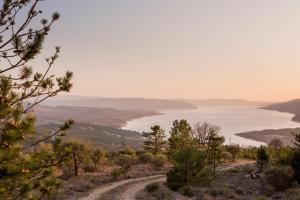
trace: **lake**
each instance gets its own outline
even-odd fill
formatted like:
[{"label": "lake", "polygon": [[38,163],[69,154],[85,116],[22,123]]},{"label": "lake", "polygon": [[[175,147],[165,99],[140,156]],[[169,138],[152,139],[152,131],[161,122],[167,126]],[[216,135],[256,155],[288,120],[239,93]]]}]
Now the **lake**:
[{"label": "lake", "polygon": [[226,144],[233,143],[245,146],[258,146],[264,144],[256,141],[243,138],[235,135],[237,133],[258,130],[270,129],[291,128],[299,127],[300,124],[290,120],[294,115],[287,113],[282,113],[275,111],[263,110],[256,107],[242,106],[218,106],[216,107],[200,107],[194,110],[173,110],[161,111],[162,115],[158,115],[131,120],[121,129],[131,130],[140,132],[149,131],[151,126],[158,124],[166,130],[167,135],[169,135],[169,131],[173,121],[177,119],[186,119],[192,124],[199,122],[207,122],[214,125],[218,125],[221,129],[220,134],[224,136]]}]

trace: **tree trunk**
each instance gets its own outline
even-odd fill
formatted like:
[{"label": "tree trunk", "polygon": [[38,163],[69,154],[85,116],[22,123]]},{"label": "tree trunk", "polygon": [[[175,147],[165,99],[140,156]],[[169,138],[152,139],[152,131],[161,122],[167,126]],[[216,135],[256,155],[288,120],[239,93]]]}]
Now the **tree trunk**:
[{"label": "tree trunk", "polygon": [[75,155],[73,155],[74,167],[74,175],[77,176],[78,176],[78,165],[77,160]]}]

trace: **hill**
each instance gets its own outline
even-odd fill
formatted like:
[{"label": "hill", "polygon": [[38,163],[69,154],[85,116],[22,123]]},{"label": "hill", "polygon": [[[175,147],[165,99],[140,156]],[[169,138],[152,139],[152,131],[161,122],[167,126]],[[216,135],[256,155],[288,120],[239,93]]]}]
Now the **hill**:
[{"label": "hill", "polygon": [[[101,146],[109,150],[113,150],[120,149],[125,146],[129,145],[136,148],[140,147],[144,140],[144,139],[140,133],[132,131],[123,130],[115,128],[98,125],[85,123],[76,122],[71,129],[66,132],[66,136],[61,138],[77,138],[85,141],[93,145]],[[55,124],[46,124],[37,126],[37,135],[41,136],[42,134],[49,133],[49,131],[57,129],[59,125]]]},{"label": "hill", "polygon": [[271,104],[271,102],[253,101],[246,100],[242,99],[202,99],[204,100],[198,99],[179,99],[182,101],[193,104],[194,105],[199,107],[204,106],[265,106]]},{"label": "hill", "polygon": [[147,110],[156,111],[174,109],[196,109],[197,107],[189,103],[177,100],[159,99],[132,98],[112,98],[92,97],[70,96],[59,96],[50,99],[44,102],[43,105],[56,106],[73,106],[90,107],[111,108],[121,110],[126,110],[130,109],[139,110]]},{"label": "hill", "polygon": [[287,101],[289,102],[278,103],[262,107],[262,109],[271,110],[282,112],[286,112],[289,113],[296,115],[292,118],[293,121],[300,122],[300,99],[294,99],[296,100]]},{"label": "hill", "polygon": [[274,138],[278,138],[286,145],[292,145],[294,140],[294,136],[293,136],[292,132],[299,133],[300,128],[287,128],[283,129],[268,129],[260,131],[253,131],[241,133],[235,134],[241,137],[258,141],[263,142],[267,144]]},{"label": "hill", "polygon": [[77,122],[89,123],[101,125],[110,127],[119,128],[125,125],[127,121],[137,118],[160,114],[156,111],[134,110],[118,110],[110,108],[102,108],[82,107],[60,106],[52,107],[54,106],[37,106],[34,110],[37,117],[38,124],[57,123],[64,121],[71,118]]}]

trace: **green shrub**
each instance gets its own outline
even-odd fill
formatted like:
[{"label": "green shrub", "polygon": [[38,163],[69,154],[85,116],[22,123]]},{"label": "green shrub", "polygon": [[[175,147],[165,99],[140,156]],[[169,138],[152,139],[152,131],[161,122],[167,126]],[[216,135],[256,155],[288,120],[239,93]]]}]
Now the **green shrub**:
[{"label": "green shrub", "polygon": [[146,189],[149,193],[157,191],[159,188],[159,184],[157,183],[153,183],[148,185],[147,184]]},{"label": "green shrub", "polygon": [[292,161],[291,165],[295,174],[295,177],[299,185],[300,181],[300,150],[296,150],[293,154],[292,157]]},{"label": "green shrub", "polygon": [[168,157],[162,154],[158,154],[154,156],[152,161],[152,165],[157,168],[161,168],[162,167],[166,164],[168,159],[166,158]]},{"label": "green shrub", "polygon": [[145,153],[143,153],[138,156],[138,158],[139,162],[144,163],[148,163],[152,162],[154,157],[151,153],[147,152]]},{"label": "green shrub", "polygon": [[136,157],[132,155],[124,154],[122,154],[118,156],[116,162],[117,164],[121,166],[121,169],[125,172],[127,172],[132,165],[136,162]]},{"label": "green shrub", "polygon": [[111,174],[114,180],[115,179],[116,179],[122,175],[122,170],[120,169],[114,169],[111,173]]},{"label": "green shrub", "polygon": [[184,196],[191,197],[193,196],[193,191],[192,193],[191,187],[186,185],[187,186],[183,186],[181,189],[181,191]]},{"label": "green shrub", "polygon": [[289,167],[275,167],[273,168],[272,168],[266,172],[266,176],[265,177],[268,184],[276,191],[283,191],[291,187],[294,181],[294,174],[293,170]]},{"label": "green shrub", "polygon": [[227,151],[223,151],[220,156],[222,162],[226,161],[233,160],[233,157],[231,153]]},{"label": "green shrub", "polygon": [[212,182],[213,178],[213,172],[209,169],[204,169],[200,171],[195,175],[197,176],[193,177],[192,182],[193,184],[201,186],[209,185]]},{"label": "green shrub", "polygon": [[179,171],[175,169],[172,169],[166,174],[167,178],[167,186],[172,190],[176,191],[181,188],[184,184],[184,179],[180,172]]}]

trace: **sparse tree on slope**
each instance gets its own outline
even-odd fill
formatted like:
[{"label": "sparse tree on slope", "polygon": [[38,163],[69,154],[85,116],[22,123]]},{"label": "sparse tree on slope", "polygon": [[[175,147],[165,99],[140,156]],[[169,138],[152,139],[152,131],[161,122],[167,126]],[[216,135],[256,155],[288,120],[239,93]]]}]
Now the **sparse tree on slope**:
[{"label": "sparse tree on slope", "polygon": [[232,156],[232,161],[235,161],[236,157],[239,153],[241,150],[240,146],[238,145],[232,144],[227,146],[226,145],[226,149]]},{"label": "sparse tree on slope", "polygon": [[208,143],[208,147],[207,151],[208,155],[208,158],[213,167],[213,174],[215,175],[217,164],[218,164],[221,157],[222,150],[222,146],[225,140],[224,137],[220,136],[216,134],[212,134],[209,136]]},{"label": "sparse tree on slope", "polygon": [[259,149],[257,151],[257,164],[259,168],[260,172],[262,172],[267,164],[269,163],[269,155],[265,147],[261,145]]},{"label": "sparse tree on slope", "polygon": [[146,141],[144,143],[144,149],[154,155],[158,154],[163,152],[166,145],[166,138],[165,131],[158,125],[156,125],[151,127],[152,132],[147,132],[143,133],[143,135],[146,139]]},{"label": "sparse tree on slope", "polygon": [[[51,186],[57,187],[55,180],[51,175],[51,169],[59,163],[52,151],[45,151],[37,146],[68,128],[73,123],[69,120],[65,125],[58,129],[50,135],[37,139],[33,138],[35,119],[32,111],[35,105],[39,104],[46,99],[57,95],[62,92],[68,92],[72,86],[71,82],[72,72],[67,72],[64,77],[55,77],[50,71],[59,55],[60,51],[59,47],[55,48],[53,56],[46,58],[46,69],[42,72],[37,71],[32,65],[34,60],[41,51],[43,43],[49,33],[50,28],[59,17],[59,13],[54,13],[49,21],[40,17],[42,13],[38,6],[41,0],[5,0],[1,2],[0,19],[0,126],[0,199],[20,199],[31,198],[30,193],[34,188],[36,194],[40,190],[41,198],[45,198],[52,191]],[[36,19],[40,20],[40,26],[36,23]]]}]

